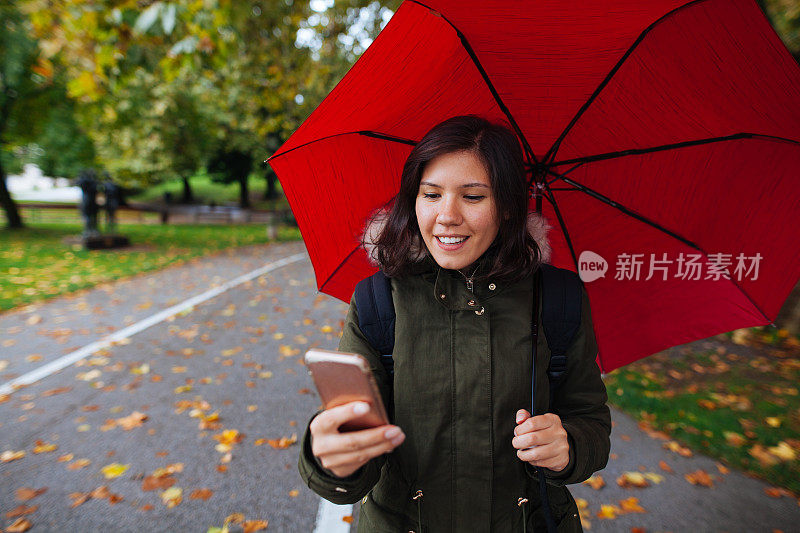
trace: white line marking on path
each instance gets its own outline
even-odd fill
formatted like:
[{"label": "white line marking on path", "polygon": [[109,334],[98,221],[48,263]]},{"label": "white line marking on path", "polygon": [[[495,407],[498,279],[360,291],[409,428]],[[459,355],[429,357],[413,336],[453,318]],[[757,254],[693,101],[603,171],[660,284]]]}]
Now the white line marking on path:
[{"label": "white line marking on path", "polygon": [[99,350],[110,346],[116,342],[131,336],[165,320],[170,317],[193,307],[230,289],[276,269],[308,257],[305,253],[299,253],[265,265],[216,287],[164,310],[79,349],[8,382],[0,386],[0,394],[12,393],[17,387],[34,383],[58,371]]},{"label": "white line marking on path", "polygon": [[317,523],[313,533],[348,533],[350,530],[350,524],[342,519],[352,515],[352,510],[353,506],[351,504],[343,505],[334,504],[323,498],[320,502],[317,518]]}]

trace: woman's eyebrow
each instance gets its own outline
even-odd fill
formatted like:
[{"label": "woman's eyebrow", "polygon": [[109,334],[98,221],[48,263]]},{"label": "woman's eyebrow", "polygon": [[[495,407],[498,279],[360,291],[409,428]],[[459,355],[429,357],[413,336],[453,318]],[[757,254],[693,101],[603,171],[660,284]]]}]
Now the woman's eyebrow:
[{"label": "woman's eyebrow", "polygon": [[[489,186],[483,183],[470,183],[466,184],[462,184],[459,188],[466,188],[479,187],[490,188]],[[431,182],[423,181],[420,182],[420,186],[424,185],[437,188],[442,188],[441,186]]]}]

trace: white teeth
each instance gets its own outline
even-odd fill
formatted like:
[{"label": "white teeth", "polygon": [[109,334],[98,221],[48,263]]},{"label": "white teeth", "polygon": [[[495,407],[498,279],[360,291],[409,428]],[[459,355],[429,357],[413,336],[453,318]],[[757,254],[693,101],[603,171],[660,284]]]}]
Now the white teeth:
[{"label": "white teeth", "polygon": [[441,242],[445,244],[456,244],[462,242],[467,238],[465,237],[441,237],[437,236],[437,239]]}]

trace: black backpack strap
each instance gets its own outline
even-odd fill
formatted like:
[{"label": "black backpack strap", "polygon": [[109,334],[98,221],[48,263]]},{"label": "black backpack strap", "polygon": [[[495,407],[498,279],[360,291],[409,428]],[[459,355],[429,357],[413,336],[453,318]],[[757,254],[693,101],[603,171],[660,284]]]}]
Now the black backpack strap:
[{"label": "black backpack strap", "polygon": [[555,392],[565,377],[567,369],[567,351],[573,343],[580,327],[581,319],[582,295],[582,284],[578,276],[569,270],[557,268],[543,263],[540,267],[542,274],[542,323],[546,340],[551,352],[551,356],[548,368],[548,376],[550,383],[550,405],[552,409]]},{"label": "black backpack strap", "polygon": [[391,291],[391,281],[379,270],[374,274],[360,281],[355,288],[355,301],[358,313],[359,327],[372,347],[376,349],[382,356],[381,361],[388,374],[393,376],[393,361],[392,356],[395,337],[395,311]]}]

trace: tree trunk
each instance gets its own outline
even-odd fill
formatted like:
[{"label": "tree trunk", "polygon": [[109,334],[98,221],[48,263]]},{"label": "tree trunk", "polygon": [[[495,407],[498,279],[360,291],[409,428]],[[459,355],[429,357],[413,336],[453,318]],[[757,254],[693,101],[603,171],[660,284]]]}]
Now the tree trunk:
[{"label": "tree trunk", "polygon": [[267,172],[266,177],[266,188],[264,196],[264,200],[271,200],[277,198],[276,187],[276,175],[272,172]]},{"label": "tree trunk", "polygon": [[240,208],[250,208],[248,185],[248,176],[244,176],[239,178],[240,188]]},{"label": "tree trunk", "polygon": [[23,228],[24,226],[22,219],[17,208],[16,204],[11,197],[6,184],[6,175],[5,170],[2,165],[2,161],[0,161],[0,203],[6,215],[9,230]]},{"label": "tree trunk", "polygon": [[191,187],[189,181],[188,177],[182,177],[183,185],[183,192],[182,203],[193,203],[194,199]]}]

